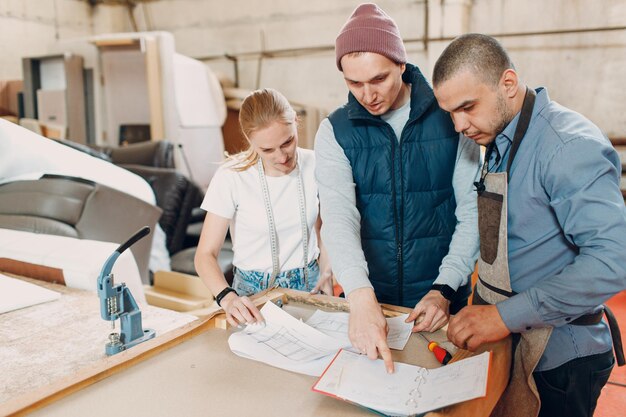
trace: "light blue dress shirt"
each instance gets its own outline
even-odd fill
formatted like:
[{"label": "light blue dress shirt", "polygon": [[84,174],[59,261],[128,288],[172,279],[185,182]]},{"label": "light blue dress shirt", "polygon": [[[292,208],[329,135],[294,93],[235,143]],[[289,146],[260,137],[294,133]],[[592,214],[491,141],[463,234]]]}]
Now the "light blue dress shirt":
[{"label": "light blue dress shirt", "polygon": [[[536,327],[555,326],[537,371],[551,370],[575,358],[607,352],[611,347],[610,333],[605,322],[590,326],[574,326],[567,323],[582,315],[598,311],[600,305],[614,294],[626,288],[626,208],[619,188],[621,166],[618,155],[608,140],[595,125],[581,115],[550,100],[546,89],[538,88],[530,125],[511,167],[508,194],[508,253],[512,289],[518,294],[496,305],[504,322],[512,332],[521,332]],[[500,158],[496,164],[495,151],[491,159],[492,171],[505,172],[511,144],[519,117],[519,113],[495,139]]]}]

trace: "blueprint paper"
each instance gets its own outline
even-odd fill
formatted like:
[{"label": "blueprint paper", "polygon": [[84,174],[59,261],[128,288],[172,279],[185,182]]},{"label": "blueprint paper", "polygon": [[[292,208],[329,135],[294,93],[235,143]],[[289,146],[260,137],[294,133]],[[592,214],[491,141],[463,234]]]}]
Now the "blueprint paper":
[{"label": "blueprint paper", "polygon": [[[349,313],[341,312],[326,312],[318,309],[307,321],[306,323],[311,326],[332,337],[342,341],[345,346],[351,346],[348,334],[349,326]],[[404,323],[409,314],[405,314],[391,318],[387,318],[388,328],[387,343],[391,349],[403,350],[409,339],[413,325],[412,323]]]},{"label": "blueprint paper", "polygon": [[329,336],[297,319],[270,302],[267,302],[260,311],[265,320],[265,324],[248,325],[244,330],[232,334],[229,338],[229,346],[234,353],[240,356],[266,363],[279,368],[314,376],[320,376],[339,349],[346,347],[345,342]]}]

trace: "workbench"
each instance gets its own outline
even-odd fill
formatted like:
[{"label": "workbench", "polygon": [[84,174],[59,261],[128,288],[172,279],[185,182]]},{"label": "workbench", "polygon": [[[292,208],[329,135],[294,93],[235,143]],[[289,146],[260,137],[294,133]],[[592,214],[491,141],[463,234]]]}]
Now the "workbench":
[{"label": "workbench", "polygon": [[[310,391],[317,378],[286,371],[236,356],[229,349],[227,340],[233,329],[227,327],[223,312],[215,305],[214,310],[207,318],[191,322],[169,331],[164,329],[185,321],[186,315],[143,305],[144,327],[164,324],[155,338],[111,357],[104,356],[104,345],[108,332],[108,324],[99,318],[97,294],[80,291],[80,303],[74,299],[77,291],[61,287],[64,294],[57,307],[67,311],[62,324],[67,328],[56,339],[49,333],[44,340],[38,334],[52,324],[38,313],[41,322],[14,322],[12,315],[32,309],[50,309],[56,301],[0,316],[1,352],[5,349],[4,338],[11,327],[28,325],[32,330],[32,337],[23,339],[21,346],[29,352],[26,359],[21,352],[18,362],[5,360],[12,352],[0,354],[0,369],[3,379],[16,377],[25,362],[31,361],[33,367],[44,371],[58,360],[65,371],[50,375],[32,374],[17,387],[13,380],[2,382],[10,388],[0,400],[0,415],[68,416],[108,416],[112,414],[140,416],[223,416],[236,415],[277,416],[372,416],[371,412],[351,404]],[[507,383],[510,364],[510,339],[484,347],[492,351],[487,396],[452,406],[426,416],[488,416]],[[346,300],[320,295],[313,296],[293,290],[277,289],[255,299],[257,305],[280,299],[287,311],[295,315],[305,315],[319,308],[329,311],[348,309]],[[393,351],[394,360],[416,364],[429,368],[440,366],[423,345],[423,340],[414,334],[403,351]],[[383,305],[385,314],[391,316],[409,312],[406,308]],[[64,338],[63,334],[83,333],[80,345]],[[88,358],[80,355],[85,341],[94,347]],[[460,349],[452,360],[460,360],[472,354]],[[445,341],[445,332],[432,333],[433,340]],[[85,324],[94,316],[102,325]],[[59,290],[55,284],[40,283],[44,287]],[[52,317],[58,326],[60,320]]]}]

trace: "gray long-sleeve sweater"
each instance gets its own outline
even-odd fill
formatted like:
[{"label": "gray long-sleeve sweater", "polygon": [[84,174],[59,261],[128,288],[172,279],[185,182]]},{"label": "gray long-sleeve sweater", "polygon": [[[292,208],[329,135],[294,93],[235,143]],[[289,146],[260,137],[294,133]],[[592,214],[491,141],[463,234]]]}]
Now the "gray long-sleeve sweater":
[{"label": "gray long-sleeve sweater", "polygon": [[[322,239],[327,249],[335,276],[347,295],[357,288],[372,287],[368,277],[367,262],[361,245],[360,214],[356,206],[355,186],[350,163],[343,150],[337,142],[330,121],[326,118],[321,124],[316,135],[315,142],[316,165],[315,174],[318,185],[322,223]],[[454,170],[453,185],[457,206],[455,212],[457,223],[450,245],[449,251],[442,261],[436,283],[446,284],[455,289],[466,283],[475,266],[479,248],[476,196],[473,186],[479,171],[480,147],[469,139],[461,135],[457,152],[456,165],[449,168]],[[383,116],[386,122],[390,124],[398,136],[408,120],[410,106],[406,105]]]}]

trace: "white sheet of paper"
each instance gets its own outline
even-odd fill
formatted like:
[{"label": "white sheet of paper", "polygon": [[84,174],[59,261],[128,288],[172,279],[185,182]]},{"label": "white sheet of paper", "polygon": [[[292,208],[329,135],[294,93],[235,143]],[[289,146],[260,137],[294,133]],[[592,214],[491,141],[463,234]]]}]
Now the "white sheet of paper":
[{"label": "white sheet of paper", "polygon": [[442,367],[428,370],[422,367],[396,362],[394,374],[387,374],[381,359],[371,361],[365,356],[342,350],[337,356],[313,388],[316,391],[343,399],[386,414],[404,416],[422,413],[464,401],[485,396],[490,357],[489,351]]},{"label": "white sheet of paper", "polygon": [[390,349],[403,350],[407,343],[411,334],[413,323],[404,323],[409,314],[406,314],[386,319],[388,324],[388,334],[387,339]]},{"label": "white sheet of paper", "polygon": [[337,340],[341,340],[344,345],[351,346],[348,334],[349,322],[349,313],[341,312],[327,312],[318,309],[309,318],[306,322],[306,324]]},{"label": "white sheet of paper", "polygon": [[[306,322],[309,325],[332,337],[342,341],[344,345],[351,346],[348,334],[349,324],[349,314],[344,312],[326,312],[318,309]],[[404,323],[409,314],[406,314],[391,318],[387,318],[389,332],[387,338],[388,345],[392,349],[403,350],[407,343],[411,334],[412,323]]]},{"label": "white sheet of paper", "polygon": [[297,319],[270,302],[267,302],[260,311],[265,320],[265,325],[249,325],[242,331],[234,333],[229,337],[229,345],[234,354],[244,357],[263,362],[276,367],[315,376],[319,376],[339,349],[346,346],[344,342],[327,335]]},{"label": "white sheet of paper", "polygon": [[0,273],[0,314],[42,303],[55,300],[61,297],[60,293],[53,291],[47,289],[18,279],[12,278]]}]

